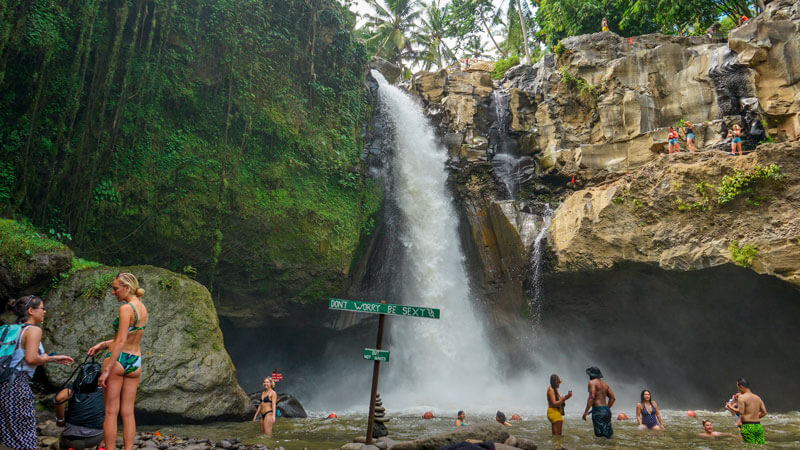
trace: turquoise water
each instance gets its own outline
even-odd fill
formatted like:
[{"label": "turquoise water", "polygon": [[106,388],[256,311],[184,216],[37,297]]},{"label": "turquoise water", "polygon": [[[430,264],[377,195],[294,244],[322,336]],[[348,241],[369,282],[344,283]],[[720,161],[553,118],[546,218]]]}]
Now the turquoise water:
[{"label": "turquoise water", "polygon": [[[666,428],[664,432],[639,429],[635,420],[614,423],[615,438],[609,440],[594,438],[590,420],[582,421],[579,415],[567,415],[564,426],[564,436],[554,439],[550,434],[550,424],[544,416],[523,417],[523,421],[513,421],[509,432],[514,436],[532,439],[544,450],[564,446],[572,449],[593,448],[660,448],[739,449],[750,448],[734,438],[719,438],[711,440],[697,436],[702,430],[701,421],[706,418],[713,422],[715,432],[738,433],[729,413],[697,411],[697,418],[693,419],[678,411],[664,411],[662,415]],[[357,436],[363,436],[366,432],[366,416],[362,414],[342,414],[338,419],[326,419],[327,414],[315,413],[305,419],[279,419],[274,428],[273,440],[259,434],[258,424],[253,422],[231,422],[191,425],[152,427],[139,427],[140,431],[159,431],[164,434],[186,437],[208,438],[216,440],[239,437],[244,443],[251,444],[261,443],[271,447],[282,446],[289,450],[306,448],[310,450],[337,449]],[[392,420],[388,423],[389,437],[397,441],[408,440],[453,429],[454,417],[438,418],[424,420],[418,415],[398,416],[390,414]],[[770,448],[800,448],[800,411],[786,414],[769,414],[763,421],[767,441]],[[466,417],[469,423],[479,423],[492,420],[490,416]]]}]

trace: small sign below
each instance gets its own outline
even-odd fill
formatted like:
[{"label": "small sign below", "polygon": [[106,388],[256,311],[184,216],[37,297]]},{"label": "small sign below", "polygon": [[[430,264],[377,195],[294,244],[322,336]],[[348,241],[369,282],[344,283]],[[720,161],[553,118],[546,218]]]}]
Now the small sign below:
[{"label": "small sign below", "polygon": [[277,369],[276,369],[272,372],[271,377],[274,382],[278,382],[282,380],[283,379],[283,375],[282,374],[277,372]]},{"label": "small sign below", "polygon": [[364,350],[363,357],[366,360],[371,360],[384,362],[388,362],[389,358],[389,350],[381,350],[365,348]]}]

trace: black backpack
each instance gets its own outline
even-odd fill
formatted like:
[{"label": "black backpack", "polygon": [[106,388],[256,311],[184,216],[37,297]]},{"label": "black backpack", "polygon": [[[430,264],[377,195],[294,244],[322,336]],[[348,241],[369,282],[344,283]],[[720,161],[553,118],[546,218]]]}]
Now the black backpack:
[{"label": "black backpack", "polygon": [[72,373],[62,385],[59,391],[69,385],[72,380],[71,388],[72,394],[77,402],[81,402],[87,398],[89,394],[96,392],[98,388],[98,382],[102,369],[102,365],[95,361],[94,357],[87,356],[84,360]]}]

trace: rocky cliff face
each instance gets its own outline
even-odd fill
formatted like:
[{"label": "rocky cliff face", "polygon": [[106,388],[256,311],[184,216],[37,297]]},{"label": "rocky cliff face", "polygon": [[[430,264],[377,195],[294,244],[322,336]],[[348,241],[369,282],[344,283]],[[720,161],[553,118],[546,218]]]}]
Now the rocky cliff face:
[{"label": "rocky cliff face", "polygon": [[[516,66],[496,83],[484,71],[419,73],[408,89],[420,97],[450,151],[453,178],[464,221],[463,235],[481,290],[507,314],[519,314],[519,296],[531,283],[532,224],[543,223],[542,203],[560,204],[550,228],[550,262],[557,271],[604,268],[622,261],[640,261],[675,270],[699,269],[731,262],[730,241],[753,244],[760,248],[751,268],[798,285],[799,262],[797,195],[793,187],[800,148],[800,57],[800,1],[772,1],[763,14],[730,33],[728,42],[716,42],[708,38],[649,35],[626,39],[609,32],[564,39],[556,52],[532,66]],[[685,202],[714,203],[723,176],[774,163],[781,166],[782,184],[768,184],[759,196],[766,201],[740,199],[722,208],[687,210]],[[693,122],[698,153],[665,156],[667,129],[683,121]],[[786,143],[762,146],[752,155],[736,159],[721,152],[730,149],[726,131],[734,124],[742,125],[745,149],[753,149],[764,140]],[[696,185],[703,182],[712,196],[701,200]],[[685,139],[680,139],[681,152],[687,152]]]}]

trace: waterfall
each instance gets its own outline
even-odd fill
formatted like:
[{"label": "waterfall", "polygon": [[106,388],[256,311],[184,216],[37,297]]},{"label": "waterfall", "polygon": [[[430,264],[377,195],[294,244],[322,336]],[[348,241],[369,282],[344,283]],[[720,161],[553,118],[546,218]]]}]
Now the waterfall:
[{"label": "waterfall", "polygon": [[511,134],[509,124],[509,99],[507,91],[500,89],[491,91],[489,115],[492,122],[489,128],[489,148],[488,155],[491,161],[493,171],[506,190],[510,199],[518,199],[521,185],[531,180],[535,174],[535,161],[529,156],[519,156],[519,150],[517,142]]},{"label": "waterfall", "polygon": [[381,391],[386,404],[396,408],[410,409],[430,407],[447,410],[469,408],[476,410],[490,408],[478,393],[498,381],[497,367],[483,322],[475,310],[474,299],[470,291],[457,229],[458,221],[451,195],[447,188],[446,151],[438,141],[420,106],[401,90],[391,85],[378,72],[372,71],[373,77],[379,81],[378,106],[392,121],[394,150],[387,190],[397,208],[400,224],[396,238],[403,244],[404,256],[396,269],[401,292],[395,294],[405,304],[441,308],[441,320],[393,317],[388,318],[388,338],[391,357],[381,376]]},{"label": "waterfall", "polygon": [[530,254],[530,261],[531,279],[529,293],[529,300],[535,325],[541,324],[542,316],[541,312],[542,290],[542,278],[544,242],[551,224],[554,213],[549,204],[544,203],[540,215],[542,222],[534,240]]}]

